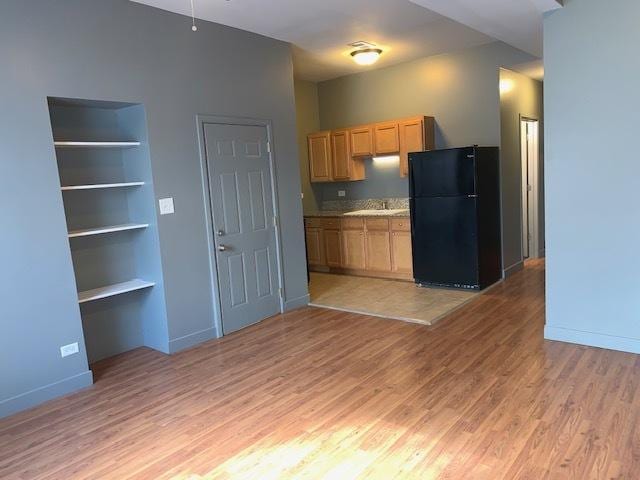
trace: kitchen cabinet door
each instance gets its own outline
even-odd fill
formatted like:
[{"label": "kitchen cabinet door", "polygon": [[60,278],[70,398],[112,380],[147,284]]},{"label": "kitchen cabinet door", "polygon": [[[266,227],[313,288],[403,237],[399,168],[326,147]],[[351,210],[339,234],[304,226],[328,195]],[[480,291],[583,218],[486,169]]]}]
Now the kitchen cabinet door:
[{"label": "kitchen cabinet door", "polygon": [[339,268],[342,264],[341,245],[341,237],[340,230],[324,230],[323,235],[325,244],[326,266]]},{"label": "kitchen cabinet door", "polygon": [[365,269],[366,261],[364,230],[342,230],[342,267],[350,269],[354,269],[361,270]]},{"label": "kitchen cabinet door", "polygon": [[306,227],[305,231],[307,254],[307,261],[310,266],[322,266],[326,265],[324,250],[323,234],[322,229]]},{"label": "kitchen cabinet door", "polygon": [[434,149],[434,121],[433,117],[423,117],[425,116],[402,120],[399,123],[400,151],[400,175],[405,178],[408,174],[408,154],[412,152],[419,152]]},{"label": "kitchen cabinet door", "polygon": [[333,165],[332,178],[337,181],[346,181],[350,179],[351,173],[351,162],[352,162],[349,136],[349,132],[346,130],[336,130],[331,133],[331,153]]},{"label": "kitchen cabinet door", "polygon": [[373,155],[373,128],[370,124],[365,126],[355,127],[350,130],[351,150],[352,157],[369,157]]},{"label": "kitchen cabinet door", "polygon": [[391,272],[391,256],[390,235],[388,231],[367,231],[366,238],[366,269],[371,271],[386,272]]},{"label": "kitchen cabinet door", "polygon": [[374,132],[375,148],[375,155],[383,155],[397,153],[400,151],[399,130],[399,126],[397,122],[392,122],[388,123],[384,123],[376,124]]},{"label": "kitchen cabinet door", "polygon": [[412,257],[411,232],[407,231],[395,231],[391,233],[391,246],[392,268],[392,272],[402,274],[412,275],[413,272]]},{"label": "kitchen cabinet door", "polygon": [[312,182],[327,182],[332,180],[331,139],[331,135],[329,131],[325,131],[308,135],[308,149],[310,180]]}]

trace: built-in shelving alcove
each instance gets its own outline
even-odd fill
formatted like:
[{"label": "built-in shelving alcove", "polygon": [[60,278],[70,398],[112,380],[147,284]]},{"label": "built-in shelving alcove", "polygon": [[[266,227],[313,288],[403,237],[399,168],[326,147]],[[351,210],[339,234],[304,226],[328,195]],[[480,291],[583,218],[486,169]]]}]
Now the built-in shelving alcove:
[{"label": "built-in shelving alcove", "polygon": [[144,105],[118,102],[57,98],[49,98],[49,109],[70,246],[88,356],[90,363],[141,346],[147,346],[166,352],[168,347],[166,312],[162,283],[162,274],[149,149],[148,145]]}]

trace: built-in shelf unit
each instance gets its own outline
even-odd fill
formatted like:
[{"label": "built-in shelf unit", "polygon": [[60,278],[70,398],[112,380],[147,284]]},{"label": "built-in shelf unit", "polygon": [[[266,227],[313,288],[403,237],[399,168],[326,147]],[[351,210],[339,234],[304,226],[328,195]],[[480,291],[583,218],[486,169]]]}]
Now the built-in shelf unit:
[{"label": "built-in shelf unit", "polygon": [[108,141],[54,141],[55,148],[124,148],[135,147],[140,146],[140,142],[130,142]]},{"label": "built-in shelf unit", "polygon": [[82,185],[72,185],[62,186],[60,190],[64,191],[89,190],[107,189],[114,188],[136,187],[144,185],[146,182],[121,182],[119,183],[90,184]]},{"label": "built-in shelf unit", "polygon": [[99,227],[82,229],[72,230],[68,233],[69,238],[74,238],[86,236],[98,235],[117,232],[147,228],[150,224],[143,224],[129,223],[127,224]]},{"label": "built-in shelf unit", "polygon": [[156,284],[152,282],[137,279],[133,279],[125,282],[100,287],[86,291],[79,292],[79,303],[83,303],[91,301],[98,300],[118,295],[152,287]]},{"label": "built-in shelf unit", "polygon": [[139,104],[104,101],[49,98],[49,108],[71,254],[75,275],[78,299],[88,357],[93,362],[141,346],[147,346],[166,352],[168,348],[168,337],[153,186],[144,107]]}]

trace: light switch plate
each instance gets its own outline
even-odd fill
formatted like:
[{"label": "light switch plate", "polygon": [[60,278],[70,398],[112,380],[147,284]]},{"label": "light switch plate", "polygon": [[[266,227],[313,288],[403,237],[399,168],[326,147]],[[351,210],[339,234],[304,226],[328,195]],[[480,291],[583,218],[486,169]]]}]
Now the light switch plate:
[{"label": "light switch plate", "polygon": [[79,347],[77,342],[63,346],[60,347],[61,357],[63,358],[70,355],[75,354],[79,352]]},{"label": "light switch plate", "polygon": [[345,197],[346,195],[346,194],[345,190],[338,190],[338,197]]},{"label": "light switch plate", "polygon": [[159,199],[159,203],[160,215],[162,215],[173,214],[175,210],[174,209],[174,204],[172,196],[167,198],[163,198]]}]

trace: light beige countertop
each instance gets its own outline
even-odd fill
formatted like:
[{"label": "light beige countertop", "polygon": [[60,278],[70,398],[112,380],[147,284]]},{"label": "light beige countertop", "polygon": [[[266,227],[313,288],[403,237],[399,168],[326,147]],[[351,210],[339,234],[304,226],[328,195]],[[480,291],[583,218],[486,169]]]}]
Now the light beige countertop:
[{"label": "light beige countertop", "polygon": [[337,211],[325,210],[305,213],[303,217],[342,217],[346,218],[353,217],[409,217],[409,209],[396,209],[394,210],[367,210],[345,211]]}]

